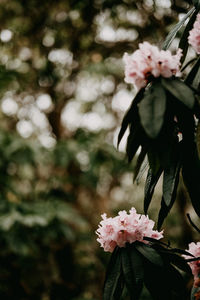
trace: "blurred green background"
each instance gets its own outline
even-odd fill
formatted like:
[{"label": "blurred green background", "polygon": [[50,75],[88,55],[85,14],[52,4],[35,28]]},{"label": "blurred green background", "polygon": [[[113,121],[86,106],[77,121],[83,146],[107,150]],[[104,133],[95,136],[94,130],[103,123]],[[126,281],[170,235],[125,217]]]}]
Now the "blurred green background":
[{"label": "blurred green background", "polygon": [[[124,0],[59,0],[55,1],[23,0],[0,0],[0,7],[0,179],[0,299],[5,300],[98,300],[102,299],[102,289],[106,266],[109,256],[97,245],[95,232],[103,212],[113,215],[122,209],[129,209],[134,205],[142,214],[144,175],[138,185],[132,183],[134,162],[128,166],[124,153],[126,137],[117,151],[116,140],[122,118],[136,92],[133,88],[124,84],[122,57],[124,52],[133,52],[141,41],[147,40],[161,46],[164,39],[173,26],[189,9],[191,1],[149,0],[142,1]],[[194,220],[193,212],[188,205],[184,191],[180,189],[178,203],[165,222],[165,234],[174,246],[186,247],[187,242],[194,238],[194,233],[184,217],[185,211],[190,212]],[[160,200],[160,193],[158,189],[149,212],[151,217],[156,221]],[[172,48],[177,46],[178,38],[173,43]],[[144,294],[143,299],[150,299]]]}]

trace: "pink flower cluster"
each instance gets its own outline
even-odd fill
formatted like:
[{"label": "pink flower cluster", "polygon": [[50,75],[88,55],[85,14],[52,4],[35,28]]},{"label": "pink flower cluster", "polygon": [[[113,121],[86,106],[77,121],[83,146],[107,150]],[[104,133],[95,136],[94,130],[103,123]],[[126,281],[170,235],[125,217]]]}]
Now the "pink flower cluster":
[{"label": "pink flower cluster", "polygon": [[[195,286],[199,286],[200,267],[200,260],[195,261],[189,262],[190,268],[191,266],[192,273],[194,277],[194,284]],[[187,251],[193,255],[195,257],[200,257],[200,242],[195,243],[193,242],[189,244],[189,249]],[[183,255],[185,258],[190,259],[192,258],[189,256]]]},{"label": "pink flower cluster", "polygon": [[112,252],[116,246],[125,247],[126,242],[131,243],[137,241],[141,241],[145,243],[144,237],[148,237],[156,239],[160,239],[163,237],[162,232],[155,231],[153,229],[155,222],[149,219],[148,216],[137,214],[135,208],[131,208],[128,215],[126,211],[120,211],[116,217],[112,218],[107,218],[106,214],[101,215],[103,220],[99,223],[99,227],[96,232],[98,236],[97,240],[104,249],[105,251]]},{"label": "pink flower cluster", "polygon": [[139,49],[134,52],[133,54],[129,55],[126,53],[124,54],[123,59],[125,63],[125,82],[135,85],[138,90],[143,87],[145,87],[152,77],[157,77],[162,76],[168,78],[173,75],[180,76],[180,59],[182,55],[182,50],[179,48],[176,55],[172,55],[170,51],[159,50],[157,46],[151,45],[149,42],[139,43]]},{"label": "pink flower cluster", "polygon": [[192,46],[197,53],[198,54],[200,54],[200,14],[198,14],[195,22],[193,26],[193,28],[189,33],[188,41],[191,46]]}]

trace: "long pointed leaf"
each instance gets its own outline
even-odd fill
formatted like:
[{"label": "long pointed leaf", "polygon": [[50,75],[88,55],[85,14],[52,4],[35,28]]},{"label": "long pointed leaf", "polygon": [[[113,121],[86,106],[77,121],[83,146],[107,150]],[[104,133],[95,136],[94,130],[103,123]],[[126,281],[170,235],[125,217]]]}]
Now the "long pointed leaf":
[{"label": "long pointed leaf", "polygon": [[148,172],[145,184],[144,193],[144,213],[147,214],[148,208],[150,204],[154,191],[156,185],[161,175],[163,170],[161,168],[158,170],[156,174],[153,174],[151,167],[148,171]]},{"label": "long pointed leaf", "polygon": [[[122,289],[119,289],[119,285],[121,284],[121,273],[122,269],[121,262],[121,253],[120,249],[116,248],[112,254],[111,257],[109,264],[107,268],[106,279],[105,279],[103,296],[103,300],[116,300],[120,299]],[[116,295],[116,292],[119,291],[118,295]]]},{"label": "long pointed leaf", "polygon": [[188,41],[189,31],[191,30],[196,19],[197,14],[197,10],[195,10],[192,15],[185,28],[180,40],[179,44],[179,48],[182,49],[183,49],[183,54],[180,61],[181,61],[181,63],[184,61],[187,54],[189,43],[188,45]]},{"label": "long pointed leaf", "polygon": [[132,120],[134,120],[136,111],[137,109],[137,105],[142,98],[144,93],[144,89],[141,89],[136,95],[132,102],[132,103],[130,107],[126,113],[122,121],[122,123],[120,131],[118,136],[118,140],[117,145],[119,146],[121,140],[125,132]]},{"label": "long pointed leaf", "polygon": [[166,38],[163,44],[163,50],[167,50],[175,37],[178,32],[184,24],[185,22],[195,10],[194,6],[184,17],[180,20],[170,32]]}]

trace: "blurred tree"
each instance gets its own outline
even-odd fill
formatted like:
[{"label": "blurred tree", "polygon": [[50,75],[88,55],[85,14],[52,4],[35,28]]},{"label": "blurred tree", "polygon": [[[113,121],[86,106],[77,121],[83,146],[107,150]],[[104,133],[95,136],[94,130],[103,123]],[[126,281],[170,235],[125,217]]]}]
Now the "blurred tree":
[{"label": "blurred tree", "polygon": [[[190,1],[174,1],[88,0],[65,1],[11,0],[1,0],[0,5],[0,82],[1,104],[0,120],[1,124],[0,137],[0,151],[1,155],[0,168],[0,264],[1,268],[0,283],[0,298],[20,300],[72,300],[101,299],[101,291],[104,274],[104,263],[107,258],[98,250],[95,240],[95,231],[101,212],[132,206],[132,200],[135,196],[137,206],[142,196],[141,188],[132,187],[131,166],[123,164],[124,154],[115,150],[116,138],[122,116],[133,98],[135,91],[123,83],[123,70],[121,58],[125,51],[130,52],[137,48],[138,43],[146,39],[161,44],[166,34],[177,19],[188,10]],[[183,234],[179,226],[175,236]],[[176,223],[173,217],[169,223]]]}]

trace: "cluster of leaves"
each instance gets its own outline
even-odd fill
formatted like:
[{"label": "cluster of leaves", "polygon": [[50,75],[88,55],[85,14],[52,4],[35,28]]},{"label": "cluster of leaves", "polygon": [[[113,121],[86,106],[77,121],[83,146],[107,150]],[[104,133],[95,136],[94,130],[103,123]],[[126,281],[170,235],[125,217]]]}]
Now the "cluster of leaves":
[{"label": "cluster of leaves", "polygon": [[[198,216],[200,216],[199,187],[198,179],[200,174],[200,163],[197,144],[196,133],[196,122],[200,117],[200,107],[198,98],[199,94],[198,90],[199,80],[198,72],[199,70],[199,58],[192,68],[184,81],[174,77],[153,79],[145,89],[140,90],[134,99],[131,106],[124,117],[118,139],[119,144],[128,126],[130,126],[130,132],[128,137],[126,150],[129,161],[133,159],[139,147],[141,146],[136,168],[138,172],[147,154],[149,165],[149,170],[146,180],[144,202],[144,211],[147,212],[150,203],[154,192],[155,187],[162,173],[163,175],[163,195],[158,220],[158,227],[159,229],[174,203],[180,174],[180,170],[182,170],[183,179],[190,196],[192,204]],[[164,44],[164,49],[167,49],[174,38],[187,19],[189,19],[180,39],[179,47],[183,49],[183,62],[186,56],[188,48],[187,38],[195,20],[196,16],[199,11],[199,6],[192,8],[186,16],[175,27],[168,36]]]},{"label": "cluster of leaves", "polygon": [[121,298],[125,285],[129,293],[131,299],[136,300],[140,298],[143,287],[144,284],[153,298],[159,300],[187,299],[187,294],[186,281],[181,274],[180,270],[189,274],[191,274],[191,270],[185,259],[180,254],[190,255],[189,253],[176,249],[170,248],[169,246],[155,240],[146,238],[150,241],[148,244],[143,243],[138,241],[131,244],[127,244],[125,248],[116,247],[111,257],[107,270],[104,288],[104,300],[117,299]]}]

